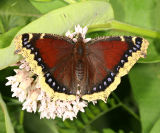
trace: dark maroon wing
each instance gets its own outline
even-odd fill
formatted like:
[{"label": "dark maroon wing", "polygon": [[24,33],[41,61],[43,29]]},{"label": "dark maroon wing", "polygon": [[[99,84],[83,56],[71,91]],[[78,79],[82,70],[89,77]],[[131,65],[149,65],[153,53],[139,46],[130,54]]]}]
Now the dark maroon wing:
[{"label": "dark maroon wing", "polygon": [[[73,88],[73,81],[71,68],[71,64],[73,64],[72,57],[72,51],[74,44],[74,42],[70,39],[67,37],[55,35],[47,34],[23,34],[22,37],[23,42],[23,46],[31,50],[31,53],[35,55],[35,59],[38,63],[39,66],[41,66],[44,73],[44,75],[46,82],[53,90],[57,92],[61,92],[69,94],[70,92],[70,88]],[[32,35],[31,39],[29,40],[26,38],[30,38],[28,37]]]},{"label": "dark maroon wing", "polygon": [[132,40],[132,37],[107,37],[105,38],[101,38],[95,39],[87,43],[87,51],[88,53],[86,57],[86,68],[88,68],[86,78],[88,79],[84,85],[84,86],[88,86],[87,87],[85,91],[83,89],[83,93],[86,94],[91,94],[95,92],[97,92],[104,91],[113,81],[114,83],[114,78],[118,73],[120,68],[122,68],[127,61],[129,56],[132,56],[132,53],[135,52],[140,49],[142,41],[142,38],[137,37],[136,40],[138,42],[136,46]]}]

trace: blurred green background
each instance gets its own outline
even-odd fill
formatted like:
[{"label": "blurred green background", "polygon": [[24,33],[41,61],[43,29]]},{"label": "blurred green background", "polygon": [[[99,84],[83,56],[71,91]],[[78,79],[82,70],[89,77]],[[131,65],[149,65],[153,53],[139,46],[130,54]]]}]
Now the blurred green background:
[{"label": "blurred green background", "polygon": [[[0,0],[0,133],[79,133],[156,133],[160,133],[160,53],[160,4],[160,0]],[[85,113],[79,113],[76,119],[72,121],[68,120],[63,121],[57,118],[54,120],[40,119],[38,113],[29,113],[21,110],[22,104],[15,98],[11,97],[10,87],[6,87],[5,84],[7,82],[6,77],[14,75],[13,69],[17,67],[11,67],[10,65],[15,63],[22,57],[14,55],[14,45],[12,41],[16,35],[26,32],[31,32],[54,33],[63,35],[68,30],[73,30],[75,25],[89,26],[89,31],[86,37],[93,37],[115,35],[127,35],[140,36],[145,38],[149,41],[150,45],[149,45],[147,58],[141,59],[132,69],[127,76],[122,77],[121,83],[115,91],[111,95],[106,103],[99,101],[95,106],[91,104],[85,109]]]}]

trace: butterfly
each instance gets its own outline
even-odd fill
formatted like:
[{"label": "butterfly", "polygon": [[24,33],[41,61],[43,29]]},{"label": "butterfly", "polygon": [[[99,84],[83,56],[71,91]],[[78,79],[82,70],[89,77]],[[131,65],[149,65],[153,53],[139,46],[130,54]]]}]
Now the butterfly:
[{"label": "butterfly", "polygon": [[40,80],[41,88],[47,92],[51,96],[56,99],[63,100],[68,100],[75,99],[78,94],[83,100],[93,101],[98,99],[105,100],[113,90],[115,90],[120,82],[122,76],[126,75],[132,67],[140,57],[145,57],[147,53],[147,49],[149,44],[148,41],[140,37],[122,36],[114,36],[102,37],[96,38],[84,43],[82,35],[80,34],[77,35],[77,41],[75,42],[71,39],[69,37],[52,34],[32,33],[25,33],[15,38],[16,49],[17,53],[22,55],[30,65],[32,71],[39,76]]}]

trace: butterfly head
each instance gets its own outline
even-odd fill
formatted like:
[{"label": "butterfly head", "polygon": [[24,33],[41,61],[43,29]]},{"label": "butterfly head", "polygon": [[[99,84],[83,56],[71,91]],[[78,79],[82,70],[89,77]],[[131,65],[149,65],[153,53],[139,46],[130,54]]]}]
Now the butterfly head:
[{"label": "butterfly head", "polygon": [[83,42],[83,38],[81,33],[78,33],[77,36],[77,43],[82,43]]}]

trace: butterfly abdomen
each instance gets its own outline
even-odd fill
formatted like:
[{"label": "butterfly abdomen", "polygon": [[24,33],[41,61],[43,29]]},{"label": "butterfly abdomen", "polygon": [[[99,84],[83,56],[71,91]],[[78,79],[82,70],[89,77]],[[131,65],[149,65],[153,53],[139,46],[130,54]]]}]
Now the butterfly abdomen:
[{"label": "butterfly abdomen", "polygon": [[83,40],[79,39],[79,41],[75,44],[73,53],[74,55],[74,63],[75,69],[74,69],[76,77],[75,77],[78,82],[82,81],[84,78],[84,61],[86,49],[85,48],[85,43],[84,45]]},{"label": "butterfly abdomen", "polygon": [[76,74],[76,79],[79,81],[83,80],[84,74],[84,65],[82,61],[83,60],[78,60],[76,64],[75,72]]}]

